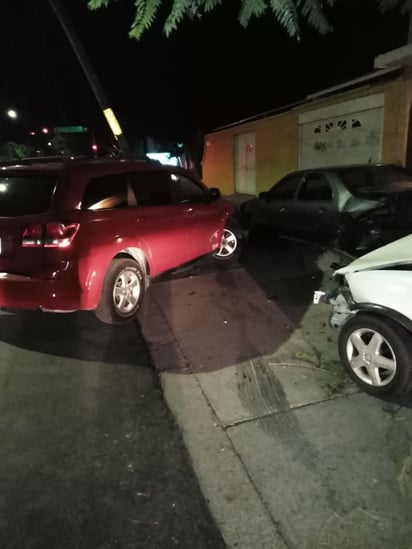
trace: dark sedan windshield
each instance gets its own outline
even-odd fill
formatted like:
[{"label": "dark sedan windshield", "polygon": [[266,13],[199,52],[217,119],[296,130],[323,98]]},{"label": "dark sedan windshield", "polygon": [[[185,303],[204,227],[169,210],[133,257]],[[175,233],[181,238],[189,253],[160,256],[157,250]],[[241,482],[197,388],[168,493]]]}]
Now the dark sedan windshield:
[{"label": "dark sedan windshield", "polygon": [[401,167],[388,165],[389,166],[365,166],[359,167],[343,168],[336,171],[345,186],[353,195],[365,197],[369,195],[397,193],[398,192],[412,191],[412,175],[408,171]]}]

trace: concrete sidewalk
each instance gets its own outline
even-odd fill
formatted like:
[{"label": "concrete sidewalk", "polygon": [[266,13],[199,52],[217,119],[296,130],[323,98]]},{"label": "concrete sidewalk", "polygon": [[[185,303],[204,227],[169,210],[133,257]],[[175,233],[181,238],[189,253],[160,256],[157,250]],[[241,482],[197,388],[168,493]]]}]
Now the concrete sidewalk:
[{"label": "concrete sidewalk", "polygon": [[291,321],[274,299],[269,299],[251,275],[241,267],[232,271],[163,282],[152,286],[140,316],[140,322],[162,380],[165,397],[182,431],[203,491],[228,546],[239,548],[307,549],[384,548],[409,549],[412,544],[412,410],[407,406],[378,400],[361,393],[347,381],[338,362],[335,333],[327,325],[328,306],[308,306],[299,323]]}]

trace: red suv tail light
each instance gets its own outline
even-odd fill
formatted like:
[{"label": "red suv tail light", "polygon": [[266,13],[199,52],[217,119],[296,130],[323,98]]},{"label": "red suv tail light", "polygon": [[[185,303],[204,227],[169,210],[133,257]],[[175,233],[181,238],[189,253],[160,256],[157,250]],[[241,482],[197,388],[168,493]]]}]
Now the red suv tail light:
[{"label": "red suv tail light", "polygon": [[79,223],[68,224],[55,222],[51,222],[44,224],[36,224],[24,226],[21,232],[21,247],[41,247],[66,248],[70,246],[79,229],[80,225]]}]

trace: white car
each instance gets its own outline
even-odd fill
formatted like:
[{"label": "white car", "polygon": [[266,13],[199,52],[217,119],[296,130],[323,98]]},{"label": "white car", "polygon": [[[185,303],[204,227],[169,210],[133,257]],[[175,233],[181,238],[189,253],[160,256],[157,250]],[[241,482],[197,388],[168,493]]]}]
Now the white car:
[{"label": "white car", "polygon": [[353,380],[366,391],[375,395],[384,395],[405,393],[411,388],[412,382],[412,234],[373,251],[336,270],[334,276],[338,283],[337,289],[327,293],[320,291],[315,292],[314,303],[327,302],[333,305],[329,324],[339,330],[339,353],[342,363]]}]

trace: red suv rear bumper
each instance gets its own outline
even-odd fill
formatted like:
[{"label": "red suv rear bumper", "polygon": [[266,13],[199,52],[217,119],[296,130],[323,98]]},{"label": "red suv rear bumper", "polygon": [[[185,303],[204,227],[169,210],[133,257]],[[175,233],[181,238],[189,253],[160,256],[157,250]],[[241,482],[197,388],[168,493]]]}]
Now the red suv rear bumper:
[{"label": "red suv rear bumper", "polygon": [[69,276],[53,279],[42,279],[6,273],[0,273],[0,308],[23,309],[41,309],[55,311],[70,311],[82,309],[81,289],[78,283],[73,276]]}]

